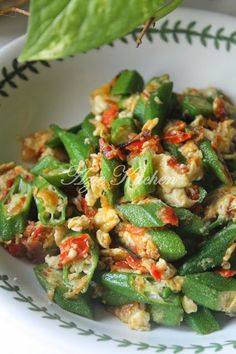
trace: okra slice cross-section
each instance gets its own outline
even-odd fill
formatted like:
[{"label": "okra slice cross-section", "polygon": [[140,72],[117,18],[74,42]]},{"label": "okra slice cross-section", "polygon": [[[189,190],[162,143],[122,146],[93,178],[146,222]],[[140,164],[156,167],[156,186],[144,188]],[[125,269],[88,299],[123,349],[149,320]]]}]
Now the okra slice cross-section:
[{"label": "okra slice cross-section", "polygon": [[47,182],[47,180],[40,176],[34,179],[33,184],[33,194],[34,198],[38,211],[38,217],[40,221],[43,225],[55,225],[64,224],[66,217],[66,211],[68,200],[65,194],[61,192],[58,188],[51,184]]},{"label": "okra slice cross-section", "polygon": [[155,177],[154,172],[154,168],[152,156],[151,152],[146,152],[132,159],[131,168],[127,172],[128,176],[125,182],[124,191],[126,201],[134,201],[144,197],[153,192],[154,192],[155,188],[154,177]]},{"label": "okra slice cross-section", "polygon": [[4,199],[0,203],[0,239],[3,241],[7,241],[13,239],[15,235],[20,234],[23,232],[27,222],[27,218],[29,213],[32,199],[32,186],[21,177],[17,177],[13,185]]}]

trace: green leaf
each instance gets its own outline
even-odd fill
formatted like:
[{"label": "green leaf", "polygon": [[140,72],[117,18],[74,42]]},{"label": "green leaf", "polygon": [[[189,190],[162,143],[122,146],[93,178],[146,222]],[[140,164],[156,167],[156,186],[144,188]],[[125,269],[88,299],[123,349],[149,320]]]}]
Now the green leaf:
[{"label": "green leaf", "polygon": [[183,0],[139,0],[137,5],[137,0],[118,0],[59,0],[55,1],[41,0],[31,0],[30,13],[27,41],[19,60],[21,61],[27,61],[45,59],[55,59],[90,50],[112,42],[114,40],[127,34],[152,17],[160,18],[166,15],[180,5]]}]

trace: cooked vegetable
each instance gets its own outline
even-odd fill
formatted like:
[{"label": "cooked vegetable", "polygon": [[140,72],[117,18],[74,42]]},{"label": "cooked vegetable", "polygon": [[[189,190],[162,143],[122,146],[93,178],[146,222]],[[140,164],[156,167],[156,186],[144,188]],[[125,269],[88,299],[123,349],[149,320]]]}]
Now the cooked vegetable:
[{"label": "cooked vegetable", "polygon": [[[75,298],[71,299],[66,298],[65,295],[68,289],[63,285],[62,276],[62,271],[60,270],[51,269],[47,264],[41,264],[34,267],[34,271],[37,278],[44,289],[50,293],[52,293],[52,299],[62,308],[67,311],[89,318],[93,318],[93,310],[89,301],[88,297],[85,295],[80,295]],[[55,283],[55,288],[52,288],[51,283],[51,279],[54,277]]]},{"label": "cooked vegetable", "polygon": [[212,147],[210,142],[208,141],[204,141],[200,143],[200,148],[203,154],[204,160],[204,161],[207,167],[211,169],[211,170],[218,178],[221,182],[227,185],[231,185],[233,183],[231,177],[227,168],[220,160],[217,154]]},{"label": "cooked vegetable", "polygon": [[185,276],[182,287],[183,292],[190,298],[197,303],[208,308],[212,310],[218,311],[222,311],[228,314],[236,314],[236,280],[232,279],[227,279],[215,273],[206,272],[204,273],[189,275]]},{"label": "cooked vegetable", "polygon": [[186,322],[196,333],[204,335],[217,331],[220,329],[219,323],[218,323],[213,315],[213,314],[209,309],[202,307],[199,306],[197,312],[195,313],[186,314],[185,316],[185,320]]},{"label": "cooked vegetable", "polygon": [[148,232],[151,236],[151,237],[158,247],[161,257],[165,259],[170,261],[174,261],[179,259],[183,257],[186,253],[186,250],[184,245],[180,237],[174,232],[169,230],[165,230],[155,231],[152,230]]},{"label": "cooked vegetable", "polygon": [[90,144],[85,144],[86,137],[83,131],[80,131],[77,135],[66,131],[54,125],[50,127],[55,131],[55,132],[61,140],[69,156],[71,165],[75,168],[77,172],[79,171],[82,181],[85,187],[89,189],[88,174],[88,169],[86,165],[86,161],[95,148]]},{"label": "cooked vegetable", "polygon": [[132,224],[139,227],[161,227],[165,225],[173,225],[178,226],[178,218],[175,213],[175,211],[160,200],[155,199],[149,201],[141,202],[137,204],[131,203],[117,205],[117,208],[121,215],[126,219]]},{"label": "cooked vegetable", "polygon": [[105,194],[108,200],[111,205],[114,205],[118,196],[119,190],[119,181],[121,177],[122,172],[120,169],[120,163],[119,159],[112,159],[110,160],[102,156],[101,167],[101,177],[105,179],[105,180],[109,182],[109,189],[105,190]]},{"label": "cooked vegetable", "polygon": [[213,107],[211,103],[205,97],[199,96],[190,95],[186,95],[183,100],[182,103],[182,108],[183,112],[193,117],[198,116],[196,115],[211,116],[213,113]]},{"label": "cooked vegetable", "polygon": [[183,320],[198,333],[207,334],[220,329],[211,310],[224,312],[230,315],[236,314],[236,187],[225,165],[229,165],[233,177],[235,173],[234,163],[236,143],[236,129],[230,116],[234,109],[228,98],[216,89],[198,90],[189,88],[182,94],[172,92],[173,85],[168,75],[154,77],[145,86],[140,73],[127,69],[109,82],[91,93],[91,112],[78,127],[66,130],[54,125],[50,126],[55,136],[50,142],[52,131],[37,132],[27,137],[23,143],[23,155],[36,161],[29,171],[12,163],[0,164],[0,242],[11,255],[28,259],[33,263],[43,263],[35,268],[35,273],[43,287],[47,290],[50,299],[66,310],[91,318],[93,313],[89,299],[95,299],[109,307],[109,311],[133,329],[150,330],[150,320],[160,325],[179,326]]},{"label": "cooked vegetable", "polygon": [[150,305],[150,310],[151,318],[155,323],[160,324],[167,326],[179,326],[183,320],[183,316],[184,312],[181,304],[180,297],[177,295],[172,294],[171,296],[170,296],[161,303],[161,302],[158,304],[154,304]]},{"label": "cooked vegetable", "polygon": [[163,294],[166,287],[165,284],[158,283],[151,281],[148,277],[141,275],[129,273],[103,273],[101,277],[101,284],[105,287],[116,292],[121,295],[126,297],[133,301],[137,301],[142,303],[155,304],[164,304],[164,299]]},{"label": "cooked vegetable", "polygon": [[179,225],[177,225],[177,229],[181,234],[192,235],[204,235],[206,232],[206,225],[202,219],[202,218],[188,210],[189,209],[179,208],[174,208],[174,210],[177,216],[179,221]]},{"label": "cooked vegetable", "polygon": [[144,104],[142,96],[137,104],[137,106],[135,109],[135,116],[140,119],[141,123],[144,124],[149,120],[156,118],[158,118],[158,123],[154,129],[154,133],[161,133],[164,124],[168,114],[171,109],[171,103],[173,83],[169,79],[167,75],[161,76],[163,77],[154,78],[148,82],[145,88],[144,92],[148,94],[149,97]]},{"label": "cooked vegetable", "polygon": [[0,203],[0,239],[3,241],[7,241],[13,239],[15,235],[20,234],[24,231],[29,213],[32,199],[32,188],[30,184],[20,177],[17,177],[13,185],[4,199]]},{"label": "cooked vegetable", "polygon": [[206,270],[214,268],[219,265],[223,262],[223,258],[228,248],[235,242],[236,238],[236,224],[232,224],[227,226],[221,230],[214,236],[205,242],[198,252],[184,263],[180,270],[180,275],[192,274],[206,271]]},{"label": "cooked vegetable", "polygon": [[140,74],[136,71],[128,70],[124,70],[126,71],[121,72],[112,88],[111,93],[111,94],[116,95],[127,95],[143,91],[144,81]]},{"label": "cooked vegetable", "polygon": [[67,235],[65,239],[63,239],[60,245],[60,254],[59,258],[58,267],[63,269],[63,281],[67,288],[69,289],[67,293],[68,298],[73,298],[77,295],[81,293],[85,293],[89,286],[95,270],[97,266],[99,256],[98,253],[98,249],[96,243],[88,233],[73,233]]},{"label": "cooked vegetable", "polygon": [[47,182],[44,178],[40,176],[35,178],[33,184],[33,194],[35,202],[37,206],[38,212],[38,217],[43,225],[59,225],[64,223],[66,218],[66,209],[68,201],[66,196],[53,185]]},{"label": "cooked vegetable", "polygon": [[118,145],[126,143],[129,141],[129,135],[136,132],[136,129],[133,118],[126,117],[128,118],[119,118],[113,121],[112,125],[111,134],[111,142],[116,145]]},{"label": "cooked vegetable", "polygon": [[125,183],[124,190],[125,199],[128,201],[134,201],[143,198],[154,191],[155,187],[154,182],[153,184],[152,178],[154,174],[154,169],[151,152],[146,152],[141,155],[134,158],[131,163],[131,167],[128,172],[127,171],[128,176]]},{"label": "cooked vegetable", "polygon": [[51,156],[49,155],[47,156],[46,156],[42,159],[36,164],[35,164],[31,170],[32,173],[38,176],[40,176],[47,180],[50,183],[58,187],[60,187],[64,184],[66,184],[73,180],[75,175],[75,171],[71,167],[69,164],[60,162]]},{"label": "cooked vegetable", "polygon": [[[61,140],[56,136],[52,138],[52,139],[47,142],[47,146],[51,148],[55,148],[62,145]],[[79,132],[81,128],[81,124],[79,124],[77,125],[72,127],[66,130],[69,132],[73,133],[77,133]]]}]

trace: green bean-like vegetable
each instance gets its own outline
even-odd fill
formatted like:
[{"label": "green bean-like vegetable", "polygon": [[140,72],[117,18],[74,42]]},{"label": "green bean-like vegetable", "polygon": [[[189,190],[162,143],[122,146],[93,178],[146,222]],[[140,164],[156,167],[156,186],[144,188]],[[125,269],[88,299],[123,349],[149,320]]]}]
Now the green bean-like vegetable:
[{"label": "green bean-like vegetable", "polygon": [[181,296],[173,294],[170,296],[161,303],[157,304],[154,304],[150,305],[150,312],[151,318],[155,323],[160,324],[167,326],[179,326],[183,320],[183,316],[184,312],[181,304],[180,297]]},{"label": "green bean-like vegetable", "polygon": [[[53,293],[52,297],[54,302],[56,303],[62,308],[67,311],[89,318],[93,318],[93,310],[90,303],[89,298],[85,295],[81,295],[74,297],[76,298],[70,299],[66,298],[65,295],[68,290],[63,284],[62,277],[62,270],[56,270],[51,268],[46,264],[41,264],[34,267],[34,271],[36,276],[38,280],[42,286],[49,294]],[[52,286],[52,279],[54,279],[54,286]]]},{"label": "green bean-like vegetable", "polygon": [[42,176],[45,179],[50,183],[58,187],[60,187],[68,183],[74,179],[75,173],[75,172],[71,166],[67,163],[62,163],[57,160],[51,156],[49,155],[50,156],[46,156],[42,159],[35,165],[33,167],[31,170],[32,173],[38,176]]},{"label": "green bean-like vegetable", "polygon": [[175,232],[169,230],[165,230],[155,231],[152,230],[148,232],[152,239],[156,244],[159,250],[161,256],[165,259],[170,261],[174,261],[180,259],[185,256],[186,252],[186,250],[182,240],[181,239]]},{"label": "green bean-like vegetable", "polygon": [[141,202],[137,204],[132,203],[122,204],[117,204],[117,208],[121,215],[126,219],[132,224],[139,227],[161,227],[168,224],[173,225],[178,225],[178,219],[175,213],[175,211],[160,200],[155,199],[150,201]]},{"label": "green bean-like vegetable", "polygon": [[221,311],[225,312],[229,314],[236,314],[236,305],[235,301],[236,291],[236,280],[232,279],[227,279],[215,273],[207,272],[203,273],[190,275],[185,276],[183,281],[182,290],[185,295],[190,298],[198,304],[215,311]]},{"label": "green bean-like vegetable", "polygon": [[198,116],[196,115],[211,116],[213,113],[213,107],[211,103],[205,97],[199,96],[190,95],[186,95],[183,100],[182,103],[182,108],[183,112],[193,117]]},{"label": "green bean-like vegetable", "polygon": [[[137,301],[142,303],[155,304],[164,303],[164,296],[163,298],[164,291],[167,287],[164,282],[163,284],[152,281],[149,277],[141,275],[129,273],[103,273],[101,276],[101,284],[105,287],[111,290],[116,292],[121,295],[126,297],[133,301]],[[142,290],[140,289],[142,285]]]},{"label": "green bean-like vegetable", "polygon": [[154,168],[153,164],[152,155],[150,152],[145,152],[145,153],[134,158],[132,162],[130,174],[127,178],[125,184],[124,189],[125,199],[129,201],[140,200],[138,199],[143,198],[154,191],[155,187],[153,179],[154,173]]},{"label": "green bean-like vegetable", "polygon": [[127,70],[121,72],[114,84],[111,91],[111,94],[116,95],[125,95],[134,93],[142,91],[144,84],[143,78],[141,76],[137,71]]},{"label": "green bean-like vegetable", "polygon": [[205,242],[198,252],[185,262],[179,270],[181,275],[192,274],[205,271],[214,268],[219,265],[223,262],[223,258],[227,249],[233,244],[236,239],[236,224],[232,224],[227,226],[221,230],[214,236]]},{"label": "green bean-like vegetable", "polygon": [[179,326],[183,321],[199,334],[208,334],[218,330],[219,326],[214,317],[214,311],[220,311],[230,315],[236,315],[236,170],[235,153],[236,141],[235,116],[236,108],[227,96],[216,88],[201,89],[189,88],[181,93],[173,92],[173,83],[168,75],[155,76],[145,84],[140,74],[134,70],[124,70],[106,84],[94,90],[90,95],[91,111],[80,124],[68,129],[63,129],[54,124],[50,127],[54,137],[48,142],[48,131],[35,132],[23,140],[22,155],[26,160],[35,162],[29,171],[13,162],[0,164],[0,244],[13,256],[27,259],[34,263],[43,263],[35,267],[35,274],[51,299],[65,310],[90,318],[94,315],[89,300],[94,299],[109,307],[112,313],[133,328],[142,330],[150,328],[150,322],[166,326]]},{"label": "green bean-like vegetable", "polygon": [[192,313],[188,314],[185,315],[185,320],[186,322],[196,333],[204,335],[209,334],[213,332],[218,331],[220,328],[219,324],[215,318],[213,314],[209,309],[199,306],[197,312]]},{"label": "green bean-like vegetable", "polygon": [[210,142],[208,141],[202,141],[199,146],[203,154],[204,159],[207,166],[218,178],[221,182],[227,185],[232,185],[232,179],[227,168],[220,160],[217,154],[212,147]]},{"label": "green bean-like vegetable", "polygon": [[33,194],[34,198],[38,211],[38,217],[40,221],[43,225],[59,225],[64,223],[66,219],[66,209],[68,201],[66,195],[60,191],[57,187],[47,182],[43,177],[39,176],[34,179],[33,186]]},{"label": "green bean-like vegetable", "polygon": [[23,232],[27,222],[27,218],[29,213],[32,199],[32,186],[27,182],[20,177],[17,177],[13,185],[8,193],[4,199],[0,203],[0,239],[3,241],[7,241],[13,239],[15,235],[20,234]]}]

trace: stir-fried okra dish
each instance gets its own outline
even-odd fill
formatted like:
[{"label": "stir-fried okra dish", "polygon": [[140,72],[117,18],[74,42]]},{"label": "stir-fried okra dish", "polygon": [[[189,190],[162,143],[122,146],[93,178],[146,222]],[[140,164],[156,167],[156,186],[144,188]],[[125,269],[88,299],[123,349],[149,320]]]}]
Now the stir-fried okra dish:
[{"label": "stir-fried okra dish", "polygon": [[223,92],[215,88],[201,89],[189,88],[180,94],[175,93],[168,75],[153,78],[145,84],[138,71],[124,70],[109,83],[102,86],[91,93],[91,111],[78,126],[67,129],[52,124],[47,131],[37,132],[23,139],[22,154],[23,160],[31,164],[27,169],[12,163],[5,163],[0,166],[0,234],[1,244],[12,256],[26,258],[34,264],[35,275],[51,300],[66,310],[93,319],[95,302],[100,302],[113,314],[132,329],[149,330],[152,323],[168,326],[178,326],[184,322],[199,334],[208,334],[220,328],[215,316],[217,311],[233,317],[236,313],[236,186],[235,182],[236,176],[236,108]]}]

